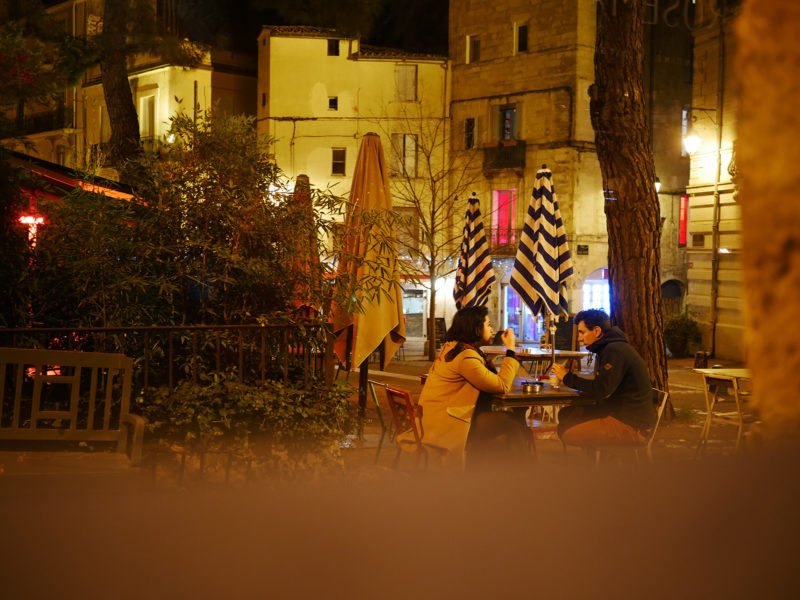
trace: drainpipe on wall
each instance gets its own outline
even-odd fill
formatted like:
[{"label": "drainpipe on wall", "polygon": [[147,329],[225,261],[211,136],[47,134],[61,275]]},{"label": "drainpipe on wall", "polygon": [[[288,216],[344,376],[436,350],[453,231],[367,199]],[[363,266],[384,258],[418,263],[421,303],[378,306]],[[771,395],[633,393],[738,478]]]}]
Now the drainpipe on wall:
[{"label": "drainpipe on wall", "polygon": [[720,215],[721,211],[719,189],[721,173],[723,131],[723,113],[725,62],[725,14],[726,10],[725,1],[721,0],[720,7],[719,55],[717,101],[717,154],[713,201],[712,242],[710,312],[710,325],[711,343],[710,356],[715,356],[716,344],[716,333],[718,318],[719,279],[720,253]]}]

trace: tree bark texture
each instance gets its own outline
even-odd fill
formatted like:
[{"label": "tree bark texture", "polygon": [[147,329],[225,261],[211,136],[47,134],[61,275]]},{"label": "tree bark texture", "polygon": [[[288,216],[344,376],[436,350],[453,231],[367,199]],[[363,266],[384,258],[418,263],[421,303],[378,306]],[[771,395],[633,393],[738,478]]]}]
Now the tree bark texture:
[{"label": "tree bark texture", "polygon": [[745,299],[748,365],[753,373],[753,396],[763,423],[763,438],[769,445],[797,447],[800,443],[800,407],[797,376],[800,371],[800,313],[797,308],[800,289],[800,147],[800,116],[795,99],[800,95],[800,4],[783,0],[747,0],[736,23],[738,49],[735,72],[741,85],[736,152],[743,234],[743,278]]},{"label": "tree bark texture", "polygon": [[660,389],[667,389],[667,370],[661,309],[660,268],[660,246],[661,224],[658,198],[654,188],[655,170],[643,90],[643,0],[630,0],[625,2],[606,2],[597,4],[597,35],[595,57],[595,82],[590,88],[590,111],[606,196],[605,205],[609,251],[608,261],[611,293],[612,320],[626,332],[632,344],[643,357],[649,369],[652,383]]},{"label": "tree bark texture", "polygon": [[104,7],[102,42],[103,50],[100,63],[104,96],[108,112],[111,129],[111,137],[109,143],[109,158],[119,170],[126,159],[134,158],[141,152],[139,130],[139,122],[128,78],[127,61],[127,23],[129,14],[130,0],[105,0]]}]

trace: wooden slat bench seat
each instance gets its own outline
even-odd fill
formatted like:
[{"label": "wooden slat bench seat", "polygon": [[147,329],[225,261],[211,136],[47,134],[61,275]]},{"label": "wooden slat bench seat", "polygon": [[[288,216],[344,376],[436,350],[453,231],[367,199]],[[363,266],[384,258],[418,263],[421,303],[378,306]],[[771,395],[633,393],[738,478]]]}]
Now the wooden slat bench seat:
[{"label": "wooden slat bench seat", "polygon": [[[129,453],[132,463],[137,466],[141,460],[145,418],[129,413],[133,370],[133,360],[123,354],[12,348],[0,348],[0,439],[29,440],[111,441],[117,443],[117,451]],[[132,440],[128,451],[129,433]]]}]

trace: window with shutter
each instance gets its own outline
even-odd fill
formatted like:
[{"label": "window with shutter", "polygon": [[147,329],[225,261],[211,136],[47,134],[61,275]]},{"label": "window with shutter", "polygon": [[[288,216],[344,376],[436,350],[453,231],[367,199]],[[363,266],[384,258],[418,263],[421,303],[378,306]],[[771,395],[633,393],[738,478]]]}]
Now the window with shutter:
[{"label": "window with shutter", "polygon": [[403,102],[412,102],[417,100],[417,65],[412,65],[400,64],[395,66],[396,100]]},{"label": "window with shutter", "polygon": [[400,133],[391,135],[392,147],[392,157],[390,163],[390,172],[392,176],[399,176],[416,177],[417,161],[417,136],[414,134],[407,134]]}]

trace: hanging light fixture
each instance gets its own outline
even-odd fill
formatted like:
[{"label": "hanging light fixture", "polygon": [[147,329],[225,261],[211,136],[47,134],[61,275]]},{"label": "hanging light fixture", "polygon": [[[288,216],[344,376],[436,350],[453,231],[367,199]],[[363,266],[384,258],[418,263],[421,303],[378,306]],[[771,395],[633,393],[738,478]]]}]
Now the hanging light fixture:
[{"label": "hanging light fixture", "polygon": [[684,148],[690,156],[694,155],[699,148],[701,143],[701,138],[695,134],[690,134],[684,138],[683,142]]}]

